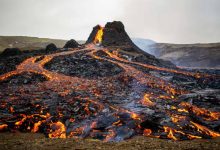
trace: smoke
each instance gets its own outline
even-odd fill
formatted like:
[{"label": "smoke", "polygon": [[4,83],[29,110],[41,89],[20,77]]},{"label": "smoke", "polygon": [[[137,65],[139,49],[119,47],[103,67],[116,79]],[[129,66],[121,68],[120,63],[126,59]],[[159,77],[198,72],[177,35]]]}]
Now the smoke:
[{"label": "smoke", "polygon": [[98,24],[104,25],[107,21],[119,20],[123,21],[127,31],[131,37],[135,37],[151,39],[160,42],[182,43],[213,42],[220,42],[220,32],[219,28],[220,24],[220,0],[138,0],[61,0],[56,0],[0,0],[0,22],[1,26],[0,31],[0,35],[25,35],[43,37],[57,38],[70,39],[70,38],[86,40],[92,29],[92,27]]}]

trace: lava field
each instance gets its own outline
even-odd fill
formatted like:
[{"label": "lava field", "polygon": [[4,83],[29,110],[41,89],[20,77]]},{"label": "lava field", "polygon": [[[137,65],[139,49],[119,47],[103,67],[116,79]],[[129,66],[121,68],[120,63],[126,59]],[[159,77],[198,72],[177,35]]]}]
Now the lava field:
[{"label": "lava field", "polygon": [[[131,138],[136,135],[140,135],[158,138],[177,140],[188,140],[202,138],[214,138],[220,136],[220,78],[218,70],[211,73],[204,71],[191,71],[182,69],[175,67],[172,63],[160,60],[144,52],[133,44],[124,29],[124,25],[119,22],[108,23],[105,27],[96,26],[88,39],[87,43],[77,48],[62,49],[53,52],[26,57],[10,68],[1,73],[0,78],[0,132],[36,132],[43,133],[50,138],[92,138],[104,141],[120,141]],[[7,68],[7,64],[2,61],[14,60],[12,58],[23,57],[21,53],[19,56],[6,58],[0,60]]]}]

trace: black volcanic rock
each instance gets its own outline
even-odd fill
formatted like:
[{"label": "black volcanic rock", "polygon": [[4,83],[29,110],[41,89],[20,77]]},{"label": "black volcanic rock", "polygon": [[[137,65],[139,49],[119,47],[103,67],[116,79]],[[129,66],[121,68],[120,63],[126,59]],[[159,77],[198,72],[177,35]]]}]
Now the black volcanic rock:
[{"label": "black volcanic rock", "polygon": [[128,35],[125,30],[123,23],[119,21],[115,21],[113,22],[109,22],[105,25],[102,44],[104,46],[116,46],[129,45],[133,45],[133,43]]},{"label": "black volcanic rock", "polygon": [[57,50],[57,48],[55,44],[53,43],[51,43],[46,46],[46,51],[53,51]]},{"label": "black volcanic rock", "polygon": [[7,80],[0,81],[0,85],[2,86],[17,85],[29,84],[41,82],[47,81],[47,78],[44,76],[39,74],[26,72],[18,75],[16,75],[11,77],[6,79]]},{"label": "black volcanic rock", "polygon": [[73,39],[70,39],[72,40],[67,41],[65,45],[64,44],[64,48],[77,48],[79,46],[78,42]]},{"label": "black volcanic rock", "polygon": [[77,55],[68,55],[68,57],[62,56],[57,57],[45,65],[46,69],[51,70],[49,71],[54,71],[70,76],[74,76],[86,78],[94,78],[101,77],[112,76],[118,74],[124,70],[119,66],[115,64],[113,64],[107,61],[98,61],[93,58],[89,56],[87,56],[85,57],[83,53],[77,53]]},{"label": "black volcanic rock", "polygon": [[6,48],[1,54],[1,56],[7,56],[5,57],[11,56],[20,55],[22,53],[20,49],[18,48]]},{"label": "black volcanic rock", "polygon": [[[105,46],[114,46],[131,45],[129,46],[134,45],[127,33],[126,32],[123,23],[119,21],[116,21],[112,22],[108,22],[105,26],[103,30],[103,34],[102,45]],[[100,31],[101,27],[102,26],[98,25],[94,27],[87,41],[86,40],[86,44],[91,43],[95,40],[96,35],[99,29]]]}]

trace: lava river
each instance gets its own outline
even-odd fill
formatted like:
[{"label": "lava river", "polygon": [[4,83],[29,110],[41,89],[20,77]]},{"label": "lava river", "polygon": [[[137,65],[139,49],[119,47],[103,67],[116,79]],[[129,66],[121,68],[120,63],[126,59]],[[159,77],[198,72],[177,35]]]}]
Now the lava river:
[{"label": "lava river", "polygon": [[[38,56],[29,58],[17,66],[16,70],[0,75],[0,114],[0,131],[5,131],[38,132],[43,133],[50,138],[84,138],[88,137],[98,139],[105,141],[119,141],[130,138],[136,135],[140,135],[158,138],[163,138],[175,140],[181,140],[203,138],[212,138],[220,136],[219,130],[220,112],[210,108],[197,106],[191,101],[182,101],[178,98],[182,95],[192,93],[189,89],[160,77],[149,72],[148,70],[167,75],[179,76],[187,78],[197,81],[202,80],[207,82],[213,77],[210,75],[185,71],[178,69],[171,69],[159,67],[138,62],[131,61],[120,56],[116,51],[90,44],[83,49],[74,49],[67,51],[59,52],[42,56]],[[62,63],[68,66],[69,61],[64,61],[69,57],[83,63],[82,58],[88,59],[99,65],[105,62],[107,67],[112,64],[113,73],[105,75],[101,74],[96,76],[96,72],[88,77],[86,75],[70,75],[59,72],[59,69],[47,69],[47,65],[57,58],[62,59]],[[21,78],[27,74],[34,80],[33,76],[40,75],[43,81],[26,84],[10,81]],[[99,38],[95,39],[100,42]],[[82,68],[86,70],[90,68]]]}]

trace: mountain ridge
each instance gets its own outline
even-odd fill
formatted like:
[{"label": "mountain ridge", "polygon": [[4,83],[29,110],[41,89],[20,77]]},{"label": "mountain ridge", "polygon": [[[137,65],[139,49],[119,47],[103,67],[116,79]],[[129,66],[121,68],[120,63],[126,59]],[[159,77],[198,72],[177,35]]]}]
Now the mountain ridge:
[{"label": "mountain ridge", "polygon": [[191,67],[215,68],[220,68],[220,60],[219,62],[220,55],[220,43],[204,43],[186,44],[182,44],[162,43],[158,43],[148,44],[148,42],[142,41],[140,43],[136,42],[135,44],[147,52],[157,57],[158,58],[170,61],[176,65],[178,66]]}]

